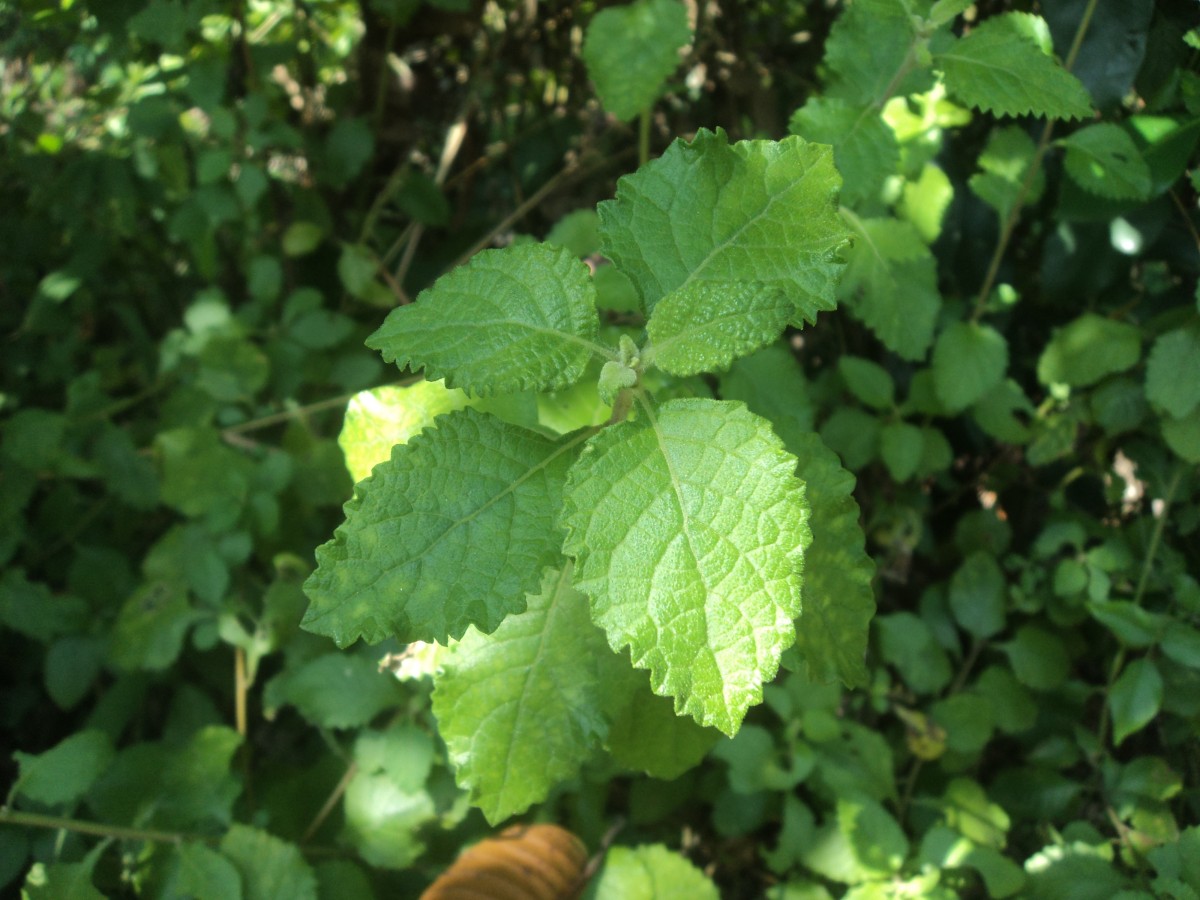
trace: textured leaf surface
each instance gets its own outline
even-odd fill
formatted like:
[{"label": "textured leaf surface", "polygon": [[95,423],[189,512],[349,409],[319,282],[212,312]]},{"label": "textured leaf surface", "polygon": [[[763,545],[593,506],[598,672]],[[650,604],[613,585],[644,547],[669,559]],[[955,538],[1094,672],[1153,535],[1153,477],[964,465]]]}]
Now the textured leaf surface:
[{"label": "textured leaf surface", "polygon": [[1112,123],[1098,123],[1078,130],[1060,142],[1067,150],[1064,162],[1068,174],[1084,189],[1109,199],[1147,199],[1152,187],[1150,171],[1133,140],[1121,127]]},{"label": "textured leaf surface", "polygon": [[361,637],[372,643],[393,635],[402,642],[456,639],[472,624],[489,633],[509,614],[524,609],[524,594],[536,588],[542,568],[557,561],[560,537],[555,526],[565,474],[581,435],[553,441],[469,408],[443,417],[437,428],[395,449],[389,462],[380,464],[345,506],[347,519],[330,542],[317,549],[318,567],[304,587],[312,602],[301,624],[309,630],[332,637],[342,647]]},{"label": "textured leaf surface", "polygon": [[497,836],[484,840],[469,849],[421,895],[421,900],[469,900],[486,897],[496,900],[559,900],[575,896],[582,885],[588,853],[580,838],[553,824],[512,825]]},{"label": "textured leaf surface", "polygon": [[695,281],[754,281],[778,285],[796,307],[792,320],[814,322],[817,312],[835,308],[834,287],[842,266],[837,254],[848,235],[836,213],[841,179],[834,168],[831,149],[793,137],[778,141],[743,141],[730,145],[724,132],[699,131],[692,142],[675,141],[660,158],[618,181],[616,199],[599,204],[603,250],[638,287],[648,312],[666,295]]},{"label": "textured leaf surface", "polygon": [[554,785],[575,775],[607,728],[601,712],[602,691],[596,659],[610,654],[603,633],[590,621],[587,598],[571,587],[571,565],[560,570],[548,569],[539,593],[530,595],[526,612],[508,617],[491,636],[470,632],[442,656],[444,671],[437,677],[432,706],[460,785],[470,791],[471,799],[494,824],[544,799]]},{"label": "textured leaf surface", "polygon": [[678,50],[692,40],[686,9],[678,0],[638,0],[627,5],[602,10],[595,15],[588,27],[583,52],[589,75],[606,110],[625,122],[652,105],[662,91],[663,83],[680,64]]},{"label": "textured leaf surface", "polygon": [[981,399],[991,390],[1002,382],[1008,363],[1008,346],[1003,336],[989,326],[971,322],[956,322],[947,327],[939,337],[933,353],[932,366],[935,390],[939,399],[949,412],[958,412]]},{"label": "textured leaf surface", "polygon": [[839,293],[854,315],[865,323],[888,347],[904,359],[920,360],[931,343],[941,300],[937,287],[937,273],[934,259],[912,224],[892,219],[860,219],[853,217],[852,222],[856,239]]},{"label": "textured leaf surface", "polygon": [[879,110],[871,105],[855,106],[830,97],[812,97],[792,115],[789,124],[791,132],[807,140],[832,145],[836,167],[844,180],[842,202],[850,206],[860,200],[875,200],[885,180],[895,169],[900,157],[895,135],[879,114]]},{"label": "textured leaf surface", "polygon": [[793,619],[798,615],[801,555],[810,538],[802,484],[793,477],[795,459],[785,452],[768,424],[738,403],[698,399],[669,401],[657,409],[642,405],[639,417],[595,435],[570,473],[563,519],[570,533],[563,549],[578,559],[576,585],[592,598],[592,618],[605,629],[614,650],[629,646],[635,666],[650,669],[653,690],[676,699],[676,710],[733,735],[749,706],[762,698],[762,683],[775,675],[781,654],[794,640]]},{"label": "textured leaf surface", "polygon": [[564,248],[543,244],[522,244],[478,253],[468,264],[443,276],[409,305],[394,309],[366,343],[401,368],[424,369],[426,376],[477,394],[510,393],[527,389],[546,391],[564,388],[579,380],[592,353],[606,354],[594,341],[598,326],[594,290],[587,266]]},{"label": "textured leaf surface", "polygon": [[646,326],[652,344],[646,360],[675,375],[684,376],[725,369],[733,360],[773,342],[784,331],[794,307],[778,286],[755,282],[693,282],[661,298]]},{"label": "textured leaf surface", "polygon": [[948,50],[935,56],[935,64],[941,68],[948,91],[958,99],[985,112],[1013,116],[1033,115],[1054,118],[1087,118],[1092,112],[1090,97],[1083,85],[1041,48],[1046,26],[1038,16],[1014,12],[989,18],[953,44]]},{"label": "textured leaf surface", "polygon": [[840,679],[849,687],[865,686],[868,681],[865,657],[870,622],[876,606],[872,584],[875,567],[865,549],[865,537],[859,522],[859,508],[853,496],[855,477],[843,469],[836,455],[812,432],[787,448],[798,457],[797,475],[805,482],[813,540],[806,552],[802,600],[803,610],[797,629],[797,646],[805,656],[810,677],[817,681]]}]

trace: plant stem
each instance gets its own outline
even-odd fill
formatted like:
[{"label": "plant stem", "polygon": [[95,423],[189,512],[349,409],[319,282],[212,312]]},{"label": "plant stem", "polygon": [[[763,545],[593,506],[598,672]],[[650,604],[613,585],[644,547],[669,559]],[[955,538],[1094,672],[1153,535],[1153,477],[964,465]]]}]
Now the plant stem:
[{"label": "plant stem", "polygon": [[638,152],[639,166],[645,165],[649,160],[649,148],[650,126],[651,122],[650,115],[650,108],[648,107],[640,112],[639,121]]},{"label": "plant stem", "polygon": [[199,842],[213,844],[220,839],[210,836],[127,827],[27,812],[21,812],[2,807],[0,811],[0,824],[69,831],[77,833],[124,840],[139,840],[166,843]]},{"label": "plant stem", "polygon": [[[1162,511],[1156,522],[1146,549],[1142,568],[1132,601],[1132,606],[1140,608],[1147,588],[1149,578],[1167,521],[1172,501],[1182,479],[1184,470],[1181,466],[1176,471],[1164,494]],[[1102,750],[1107,740],[1109,724],[1109,700],[1114,685],[1120,675],[1127,657],[1127,649],[1125,645],[1121,645],[1114,658],[1104,691],[1104,699],[1097,728],[1097,744]]]},{"label": "plant stem", "polygon": [[[1006,252],[1031,187],[1036,178],[1049,145],[1055,120],[1047,118],[1036,147],[1034,155],[1019,187],[1015,199],[1002,224],[1000,235],[974,306],[970,322],[978,322],[982,315],[998,274],[998,270]],[[1069,72],[1074,64],[1099,0],[1089,0],[1073,39],[1072,44],[1064,64],[1064,70]]]},{"label": "plant stem", "polygon": [[357,762],[351,762],[338,783],[331,792],[320,809],[309,824],[302,836],[299,843],[304,846],[317,832],[336,806],[347,789],[351,781],[358,771]]}]

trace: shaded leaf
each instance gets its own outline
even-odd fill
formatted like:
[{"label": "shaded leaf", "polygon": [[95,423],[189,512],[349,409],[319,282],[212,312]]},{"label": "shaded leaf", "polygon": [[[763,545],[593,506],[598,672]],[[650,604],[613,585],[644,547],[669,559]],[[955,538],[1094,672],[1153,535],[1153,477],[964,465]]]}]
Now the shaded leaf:
[{"label": "shaded leaf", "polygon": [[234,864],[242,878],[244,900],[275,900],[285,896],[291,900],[317,900],[316,880],[310,868],[297,847],[266,832],[240,824],[233,824],[220,841],[220,851]]},{"label": "shaded leaf", "polygon": [[1133,140],[1120,126],[1112,123],[1096,123],[1079,130],[1058,142],[1067,149],[1064,163],[1067,173],[1084,189],[1109,199],[1148,199],[1152,187],[1150,171]]}]

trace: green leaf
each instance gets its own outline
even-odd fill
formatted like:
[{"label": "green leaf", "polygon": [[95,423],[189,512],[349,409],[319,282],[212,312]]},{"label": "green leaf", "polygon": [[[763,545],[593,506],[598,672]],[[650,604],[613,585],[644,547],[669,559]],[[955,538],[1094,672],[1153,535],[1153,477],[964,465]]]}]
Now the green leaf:
[{"label": "green leaf", "polygon": [[285,896],[291,900],[317,900],[316,881],[312,871],[297,847],[263,831],[240,824],[233,824],[220,841],[220,850],[234,865],[243,879],[243,900],[276,900]]},{"label": "green leaf", "polygon": [[627,654],[616,655],[607,653],[602,677],[605,711],[610,723],[604,744],[615,762],[629,769],[642,772],[654,778],[673,780],[697,764],[722,736],[714,729],[701,727],[692,718],[675,715],[672,700],[652,693],[646,671],[632,667]]},{"label": "green leaf", "polygon": [[888,877],[899,871],[909,850],[908,840],[897,822],[880,803],[864,796],[837,800],[836,808],[838,830],[848,845],[860,868],[874,877]]},{"label": "green leaf", "polygon": [[1163,697],[1163,680],[1154,661],[1145,656],[1131,661],[1114,684],[1108,698],[1108,706],[1112,717],[1113,741],[1117,747],[1130,735],[1139,731],[1152,721],[1161,708]]},{"label": "green leaf", "polygon": [[433,799],[425,789],[411,789],[386,772],[371,772],[359,770],[347,786],[344,803],[346,823],[345,836],[364,860],[374,866],[400,869],[410,867],[425,851],[425,845],[419,835],[420,829],[436,817],[437,813]]},{"label": "green leaf", "polygon": [[719,393],[723,399],[744,401],[752,412],[772,422],[774,430],[783,439],[786,449],[797,455],[796,448],[813,428],[813,409],[804,373],[792,351],[782,342],[776,342],[751,355],[736,360],[728,372],[721,375],[719,382]]},{"label": "green leaf", "polygon": [[1003,380],[1008,363],[1008,347],[1004,337],[991,327],[973,322],[954,322],[938,338],[933,352],[932,363],[935,391],[947,411],[953,413],[963,410],[984,397]]},{"label": "green leaf", "polygon": [[895,386],[891,375],[880,365],[864,358],[851,356],[841,356],[838,360],[838,370],[848,390],[861,402],[877,410],[885,411],[893,407],[895,402]]},{"label": "green leaf", "polygon": [[702,282],[690,283],[666,295],[657,303],[646,327],[651,342],[643,357],[643,362],[680,377],[725,369],[736,359],[773,342],[784,330],[793,312],[793,304],[776,285],[753,282]]},{"label": "green leaf", "polygon": [[80,863],[54,863],[47,865],[41,862],[34,863],[27,874],[20,895],[23,900],[106,900],[105,895],[96,889],[91,878],[104,846],[96,846]]},{"label": "green leaf", "polygon": [[939,692],[951,682],[952,674],[949,660],[930,627],[922,618],[911,612],[900,612],[875,618],[875,626],[883,659],[897,670],[907,687],[918,694],[931,694]]},{"label": "green leaf", "polygon": [[[824,62],[830,73],[827,94],[858,106],[881,103],[889,96],[903,96],[927,90],[930,80],[929,73],[907,61],[917,42],[913,18],[904,0],[857,0],[845,8],[834,24],[827,42]],[[897,73],[907,73],[895,84]]]},{"label": "green leaf", "polygon": [[797,476],[805,483],[813,539],[805,554],[804,578],[801,593],[803,611],[797,633],[797,647],[804,655],[810,677],[815,681],[840,680],[849,687],[863,687],[869,682],[865,661],[870,622],[875,610],[873,583],[875,565],[865,550],[865,536],[859,523],[859,507],[853,496],[855,477],[843,468],[835,455],[816,434],[808,433],[800,444],[790,446],[798,458]]},{"label": "green leaf", "polygon": [[969,178],[969,187],[999,214],[1002,220],[1007,218],[1020,197],[1027,204],[1033,204],[1040,198],[1045,186],[1045,172],[1039,166],[1022,195],[1022,190],[1037,154],[1034,140],[1020,127],[1013,125],[993,130],[978,160],[980,171]]},{"label": "green leaf", "polygon": [[128,671],[139,670],[161,671],[172,665],[182,651],[184,640],[190,627],[205,616],[189,604],[186,587],[178,583],[159,580],[146,583],[128,598],[122,606],[112,627],[109,659],[114,666]]},{"label": "green leaf", "polygon": [[593,893],[594,900],[663,900],[667,898],[688,898],[692,900],[718,900],[719,894],[713,882],[685,858],[660,844],[629,848],[618,846],[611,849],[606,856],[604,867],[597,877]]},{"label": "green leaf", "polygon": [[962,627],[977,638],[988,638],[1002,630],[1005,623],[1006,589],[1004,574],[994,556],[986,551],[976,551],[968,555],[952,578],[949,593],[949,602],[956,618]]},{"label": "green leaf", "polygon": [[182,842],[173,849],[166,867],[166,875],[161,896],[166,900],[183,900],[187,898],[219,897],[231,900],[243,900],[242,885],[237,868],[229,859],[199,842]]},{"label": "green leaf", "polygon": [[577,558],[576,586],[591,597],[593,619],[604,629],[614,650],[630,645],[635,666],[650,669],[653,690],[676,699],[676,711],[733,735],[749,706],[762,700],[762,683],[775,676],[782,653],[796,638],[792,620],[799,614],[800,566],[804,547],[810,542],[803,485],[793,475],[796,463],[764,421],[736,402],[694,399],[669,401],[656,409],[643,402],[637,419],[609,428],[592,438],[569,475],[562,521],[569,533],[563,551]]},{"label": "green leaf", "polygon": [[555,528],[567,466],[586,433],[555,441],[469,408],[442,417],[437,427],[394,449],[391,460],[376,467],[372,476],[357,486],[355,497],[345,505],[347,521],[336,530],[334,539],[317,549],[318,567],[304,587],[312,602],[301,625],[346,646],[361,637],[371,643],[393,636],[402,642],[458,639],[471,624],[490,634],[508,614],[524,609],[524,595],[536,587],[542,568],[559,560],[559,535]]},{"label": "green leaf", "polygon": [[1175,329],[1160,336],[1156,341],[1147,361],[1146,378],[1146,396],[1150,401],[1159,405],[1175,418],[1183,418],[1200,406],[1200,327],[1194,324],[1187,327]]},{"label": "green leaf", "polygon": [[910,422],[888,422],[880,432],[880,457],[888,468],[888,473],[897,481],[906,481],[916,474],[925,449],[925,433]]},{"label": "green leaf", "polygon": [[1047,29],[1042,18],[1026,13],[1013,12],[991,17],[973,28],[966,36],[955,40],[947,50],[934,55],[934,64],[942,70],[947,89],[952,96],[976,108],[999,115],[1018,116],[1033,115],[1054,118],[1082,119],[1092,115],[1091,99],[1083,85],[1043,49]]},{"label": "green leaf", "polygon": [[1093,384],[1112,374],[1124,371],[1135,365],[1140,357],[1140,330],[1135,326],[1105,318],[1093,313],[1085,313],[1055,333],[1039,358],[1037,370],[1038,379],[1044,384],[1062,383],[1074,387],[1081,387]]},{"label": "green leaf", "polygon": [[435,679],[433,710],[459,785],[470,792],[471,800],[493,825],[544,799],[555,785],[576,775],[608,728],[601,713],[604,686],[598,677],[597,656],[609,653],[603,633],[590,621],[587,598],[572,588],[570,563],[561,570],[547,570],[540,592],[529,595],[527,611],[507,618],[491,636],[472,631],[442,656],[443,671]]},{"label": "green leaf", "polygon": [[1117,124],[1105,122],[1084,127],[1058,142],[1067,149],[1064,162],[1067,173],[1084,189],[1110,199],[1148,199],[1152,188],[1150,170],[1130,135]]},{"label": "green leaf", "polygon": [[893,219],[861,219],[851,216],[850,220],[856,236],[855,244],[849,255],[847,269],[838,291],[839,298],[848,305],[852,313],[871,329],[887,347],[906,360],[915,361],[923,358],[932,338],[941,300],[937,287],[937,270],[934,258],[912,224]]},{"label": "green leaf", "polygon": [[447,385],[483,395],[531,390],[548,391],[567,387],[580,379],[593,353],[605,357],[611,354],[595,343],[598,325],[594,291],[588,267],[563,247],[527,243],[478,253],[469,263],[445,275],[410,304],[393,310],[366,343],[400,368],[424,369],[427,379],[445,379]]},{"label": "green leaf", "polygon": [[999,646],[1008,656],[1014,673],[1020,682],[1038,690],[1052,690],[1061,685],[1069,673],[1071,664],[1061,637],[1034,625],[1027,625],[1020,628],[1012,640]]},{"label": "green leaf", "polygon": [[114,755],[112,740],[103,731],[85,730],[71,735],[50,749],[38,755],[15,752],[12,757],[20,769],[15,788],[16,793],[36,803],[53,806],[71,803],[83,795],[108,766]]},{"label": "green leaf", "polygon": [[599,204],[603,252],[637,285],[648,313],[665,295],[699,281],[750,281],[778,286],[795,306],[792,322],[813,322],[818,311],[835,309],[834,287],[843,265],[838,255],[848,236],[836,214],[840,177],[834,168],[830,149],[793,137],[778,141],[743,141],[730,145],[724,132],[699,131],[692,142],[675,141],[660,158],[618,181],[616,199]]},{"label": "green leaf", "polygon": [[651,107],[662,91],[663,83],[680,65],[679,49],[690,42],[692,34],[686,9],[678,0],[638,0],[627,5],[605,9],[597,13],[588,26],[582,53],[588,73],[605,108],[619,120],[626,121]]},{"label": "green leaf", "polygon": [[913,225],[922,240],[931,245],[941,235],[944,215],[954,196],[955,190],[949,178],[941,168],[932,164],[926,164],[917,179],[905,182],[901,201],[897,208],[898,214]]},{"label": "green leaf", "polygon": [[1191,463],[1200,463],[1200,407],[1181,419],[1163,418],[1161,422],[1163,437],[1168,447],[1180,458]]},{"label": "green leaf", "polygon": [[327,653],[308,661],[297,669],[285,672],[270,683],[266,700],[271,707],[286,704],[294,705],[305,719],[321,728],[344,729],[363,726],[385,709],[399,704],[401,700],[396,679],[389,673],[381,672],[376,662],[362,656],[340,653]]},{"label": "green leaf", "polygon": [[832,145],[837,169],[844,179],[842,202],[850,206],[859,201],[875,201],[885,181],[896,169],[901,157],[894,132],[881,117],[877,108],[871,105],[855,106],[835,98],[814,96],[792,115],[788,125],[791,132],[809,141]]}]

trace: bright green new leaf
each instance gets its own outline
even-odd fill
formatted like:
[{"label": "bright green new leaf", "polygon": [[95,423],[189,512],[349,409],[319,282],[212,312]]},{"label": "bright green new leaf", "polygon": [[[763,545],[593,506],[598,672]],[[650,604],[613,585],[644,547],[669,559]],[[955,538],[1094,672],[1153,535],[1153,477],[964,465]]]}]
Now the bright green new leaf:
[{"label": "bright green new leaf", "polygon": [[449,388],[439,381],[419,381],[407,386],[383,386],[358,393],[349,401],[338,442],[345,456],[347,469],[355,482],[367,477],[375,465],[389,458],[394,445],[404,443],[433,423],[438,416],[470,405],[516,425],[534,425],[538,419],[533,395],[526,393],[474,399],[461,390]]},{"label": "bright green new leaf", "polygon": [[663,900],[667,898],[688,898],[692,900],[718,900],[719,894],[713,882],[684,857],[659,844],[630,848],[619,846],[608,851],[603,870],[598,875],[593,896],[595,900]]},{"label": "bright green new leaf", "polygon": [[1130,735],[1144,728],[1158,713],[1162,704],[1164,687],[1163,680],[1153,660],[1146,656],[1131,661],[1114,684],[1108,698],[1108,706],[1112,717],[1113,743],[1118,746]]},{"label": "bright green new leaf", "polygon": [[653,364],[674,375],[684,376],[726,369],[732,361],[772,342],[783,332],[793,312],[793,304],[777,285],[751,281],[730,283],[699,281],[689,283],[663,297],[655,307],[646,327],[652,343],[642,358],[646,365]]},{"label": "bright green new leaf", "polygon": [[966,10],[973,4],[974,0],[936,0],[929,13],[929,20],[938,25],[947,23]]},{"label": "bright green new leaf", "polygon": [[1182,418],[1200,406],[1200,326],[1192,325],[1165,333],[1157,339],[1147,361],[1146,376],[1146,396],[1152,402],[1162,407],[1173,417]]},{"label": "bright green new leaf", "polygon": [[590,621],[587,598],[571,587],[571,565],[547,571],[539,592],[529,596],[526,612],[508,617],[491,636],[472,631],[442,656],[443,671],[437,678],[432,707],[460,786],[470,791],[471,800],[493,825],[544,799],[554,785],[574,776],[608,729],[601,711],[605,686],[599,677],[598,659],[610,654],[603,633]]},{"label": "bright green new leaf", "polygon": [[896,212],[914,226],[923,241],[931,245],[941,234],[944,215],[954,196],[954,188],[944,170],[933,164],[926,164],[916,179],[905,182],[902,198]]},{"label": "bright green new leaf", "polygon": [[1002,116],[1034,115],[1052,118],[1082,119],[1092,115],[1091,101],[1085,87],[1044,50],[1046,25],[1040,17],[1026,13],[1013,12],[991,17],[973,28],[967,35],[954,41],[949,49],[934,55],[934,64],[942,70],[947,89],[954,97],[976,108]]},{"label": "bright green new leaf", "polygon": [[1152,187],[1150,171],[1133,140],[1125,130],[1113,123],[1098,123],[1080,129],[1058,143],[1067,149],[1064,162],[1067,173],[1084,189],[1110,199],[1148,199]]},{"label": "bright green new leaf", "polygon": [[1133,325],[1108,319],[1093,313],[1085,313],[1055,333],[1039,358],[1037,369],[1039,381],[1047,385],[1058,383],[1079,387],[1091,385],[1111,374],[1127,370],[1137,363],[1141,355],[1140,330]]},{"label": "bright green new leaf", "polygon": [[483,395],[531,390],[547,391],[565,388],[580,379],[591,355],[608,356],[608,352],[594,342],[598,327],[594,290],[587,266],[564,248],[543,244],[517,244],[503,249],[482,251],[461,268],[451,271],[419,295],[415,303],[394,309],[366,343],[400,368],[424,369],[427,379],[445,379],[447,385]]},{"label": "bright green new leaf", "polygon": [[608,8],[597,13],[588,25],[583,51],[588,73],[605,108],[617,118],[625,122],[651,107],[661,93],[664,82],[680,64],[679,49],[690,42],[692,35],[685,6],[677,0],[636,0],[625,6]]},{"label": "bright green new leaf", "polygon": [[635,666],[649,669],[654,692],[675,697],[677,711],[733,735],[749,706],[762,700],[762,684],[775,676],[782,653],[795,639],[793,620],[800,613],[800,569],[804,547],[811,541],[803,484],[792,475],[797,464],[765,422],[734,401],[671,400],[656,408],[645,402],[638,406],[639,418],[610,428],[593,437],[569,475],[562,521],[569,533],[563,550],[577,559],[576,586],[592,598],[592,617],[606,632],[614,650],[629,646]]},{"label": "bright green new leaf", "polygon": [[392,868],[405,868],[412,865],[425,852],[425,844],[419,837],[418,831],[437,816],[434,800],[424,788],[410,789],[385,772],[371,772],[359,770],[352,778],[346,790],[344,802],[346,824],[345,835],[365,861],[376,866]]},{"label": "bright green new leaf", "polygon": [[932,365],[935,388],[938,398],[949,412],[957,412],[980,400],[1002,381],[1008,364],[1008,346],[1003,336],[990,326],[971,322],[956,322],[947,327],[938,338],[933,352]]},{"label": "bright green new leaf", "polygon": [[837,360],[838,371],[847,388],[859,401],[876,410],[887,410],[895,405],[895,386],[891,375],[879,364],[865,358],[852,356],[842,356]]},{"label": "bright green new leaf", "polygon": [[16,752],[12,755],[20,770],[15,787],[16,793],[36,803],[52,806],[68,804],[82,796],[107,767],[114,755],[112,740],[107,734],[94,730],[83,730],[69,736],[55,746],[38,755]]},{"label": "bright green new leaf", "polygon": [[472,623],[488,634],[510,613],[524,609],[524,594],[536,588],[542,568],[558,561],[560,536],[555,527],[566,470],[586,434],[555,441],[469,408],[444,416],[436,428],[395,449],[390,460],[376,467],[372,476],[357,486],[355,497],[345,505],[347,521],[336,530],[334,539],[317,549],[318,567],[304,587],[312,602],[301,625],[306,629],[332,637],[342,647],[361,637],[372,643],[393,636],[402,642],[458,639]]},{"label": "bright green new leaf", "polygon": [[909,844],[904,832],[891,814],[878,802],[865,796],[838,799],[836,808],[838,828],[851,850],[859,867],[877,877],[887,877],[897,872],[908,854]]},{"label": "bright green new leaf", "polygon": [[219,850],[234,864],[242,878],[244,900],[275,900],[285,896],[291,900],[317,900],[317,886],[313,873],[297,846],[261,830],[240,824],[233,824],[221,840]]},{"label": "bright green new leaf", "polygon": [[849,216],[856,238],[850,254],[848,267],[838,290],[839,299],[845,302],[852,313],[871,329],[887,347],[906,360],[914,361],[922,359],[932,339],[941,300],[937,287],[937,267],[933,256],[912,224],[894,219],[861,219]]},{"label": "bright green new leaf", "polygon": [[871,201],[876,199],[887,177],[893,174],[900,158],[899,148],[893,131],[881,117],[877,108],[871,105],[855,106],[834,98],[813,96],[789,120],[789,131],[807,140],[832,145],[836,167],[843,178],[842,202],[850,206],[860,200]]},{"label": "bright green new leaf", "polygon": [[742,141],[731,145],[724,132],[699,131],[692,142],[675,141],[660,158],[618,181],[616,199],[599,204],[603,252],[636,284],[650,313],[662,297],[697,281],[752,281],[778,286],[794,305],[793,323],[813,322],[818,311],[835,309],[834,287],[843,266],[838,254],[849,236],[836,214],[841,179],[833,165],[831,149],[793,137],[778,141]]}]

